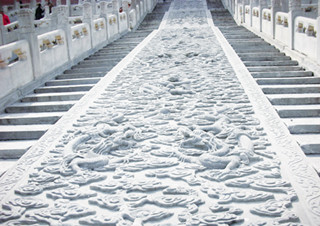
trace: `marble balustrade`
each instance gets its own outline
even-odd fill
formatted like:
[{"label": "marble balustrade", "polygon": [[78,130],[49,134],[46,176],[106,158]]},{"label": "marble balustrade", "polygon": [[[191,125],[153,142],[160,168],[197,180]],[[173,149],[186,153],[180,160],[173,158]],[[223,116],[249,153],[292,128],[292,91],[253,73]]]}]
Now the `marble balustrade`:
[{"label": "marble balustrade", "polygon": [[318,16],[305,12],[306,7],[296,0],[290,0],[289,3],[294,6],[299,5],[299,9],[289,9],[288,12],[284,12],[276,3],[269,5],[261,1],[230,0],[222,0],[224,5],[232,15],[237,23],[243,25],[248,28],[281,44],[286,48],[296,51],[304,55],[316,64],[320,64],[320,39],[319,35],[320,25],[320,15],[318,11]]},{"label": "marble balustrade", "polygon": [[[71,9],[77,9],[75,15],[70,16],[68,7],[64,5],[54,7],[51,15],[35,22],[33,19],[33,11],[30,9],[20,9],[19,14],[20,20],[5,26],[2,25],[2,18],[0,21],[0,44],[4,44],[0,48],[0,84],[5,85],[1,90],[0,98],[6,98],[16,92],[38,79],[42,79],[51,77],[75,64],[89,55],[98,49],[117,39],[132,29],[135,29],[140,23],[148,12],[152,11],[156,4],[157,0],[145,0],[135,1],[135,4],[142,6],[137,9],[132,5],[122,12],[119,12],[120,4],[117,0],[111,2],[100,2],[94,6],[87,2],[83,4],[75,6]],[[23,57],[17,55],[16,51],[23,52]],[[99,14],[92,13],[97,11]],[[140,15],[134,15],[138,12]]]}]

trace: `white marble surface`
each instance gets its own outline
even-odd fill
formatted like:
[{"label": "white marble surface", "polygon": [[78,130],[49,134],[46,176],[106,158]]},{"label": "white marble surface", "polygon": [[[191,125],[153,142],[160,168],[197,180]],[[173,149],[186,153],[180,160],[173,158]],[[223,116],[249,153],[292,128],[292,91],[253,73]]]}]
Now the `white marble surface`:
[{"label": "white marble surface", "polygon": [[[204,1],[176,1],[172,5],[160,30],[153,33],[103,79],[51,129],[18,163],[14,170],[9,171],[0,181],[0,196],[2,207],[0,214],[0,222],[11,225],[33,224],[72,225],[227,225],[235,223],[245,225],[318,225],[319,218],[319,178],[308,172],[308,166],[299,155],[299,149],[290,143],[290,139],[282,127],[276,124],[278,119],[261,93],[247,76],[247,72],[234,57],[229,47],[223,46],[225,53],[220,44],[227,45],[208,17]],[[228,58],[234,60],[236,64],[230,64]]]}]

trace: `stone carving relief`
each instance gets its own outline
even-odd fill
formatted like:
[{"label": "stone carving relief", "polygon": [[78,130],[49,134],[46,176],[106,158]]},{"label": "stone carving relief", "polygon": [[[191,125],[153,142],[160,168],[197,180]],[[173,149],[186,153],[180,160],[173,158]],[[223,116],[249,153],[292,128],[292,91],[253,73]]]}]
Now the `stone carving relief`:
[{"label": "stone carving relief", "polygon": [[[87,109],[86,114],[80,115],[41,160],[35,163],[26,180],[14,189],[14,193],[1,205],[0,222],[9,225],[63,225],[226,225],[236,223],[248,225],[288,224],[301,222],[292,204],[299,199],[291,185],[281,174],[281,165],[246,95],[216,39],[208,27],[195,29],[191,28],[173,29],[169,26],[158,34],[115,79]],[[173,23],[181,24],[175,14],[168,18]]]}]

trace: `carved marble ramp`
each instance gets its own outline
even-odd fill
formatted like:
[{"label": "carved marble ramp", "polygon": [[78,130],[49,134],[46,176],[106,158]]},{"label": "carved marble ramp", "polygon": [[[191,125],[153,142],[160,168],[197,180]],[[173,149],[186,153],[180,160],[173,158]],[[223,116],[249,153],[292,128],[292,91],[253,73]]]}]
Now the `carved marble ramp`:
[{"label": "carved marble ramp", "polygon": [[14,169],[6,173],[0,180],[0,223],[6,225],[233,225],[319,225],[320,219],[320,182],[315,172],[309,167],[299,146],[292,140],[285,126],[281,126],[278,116],[255,82],[246,77],[248,73],[242,62],[233,55],[232,49],[212,22],[205,1],[176,0],[172,4],[160,30],[153,32],[113,69],[75,105],[21,158]]}]

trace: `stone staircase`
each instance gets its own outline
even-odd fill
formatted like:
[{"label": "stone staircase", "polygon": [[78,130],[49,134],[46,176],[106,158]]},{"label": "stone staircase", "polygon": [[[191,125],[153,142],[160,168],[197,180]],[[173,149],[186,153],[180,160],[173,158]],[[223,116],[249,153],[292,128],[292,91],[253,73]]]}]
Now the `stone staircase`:
[{"label": "stone staircase", "polygon": [[237,26],[229,12],[225,10],[219,0],[208,0],[208,8],[210,9],[214,24],[218,27],[245,65],[274,107],[283,121],[306,155],[308,159],[320,176],[320,77],[314,77],[313,72],[304,70],[297,62],[292,60],[286,55],[245,28],[241,26]]},{"label": "stone staircase", "polygon": [[82,97],[123,58],[144,39],[154,30],[158,28],[165,13],[169,8],[171,1],[159,2],[152,13],[148,14],[137,30],[128,33],[121,38],[106,46],[62,74],[47,82],[17,102],[5,108],[4,113],[0,114],[0,160],[1,167],[0,170],[0,175],[8,169],[15,161],[10,161],[13,159],[18,159],[54,124]]}]

